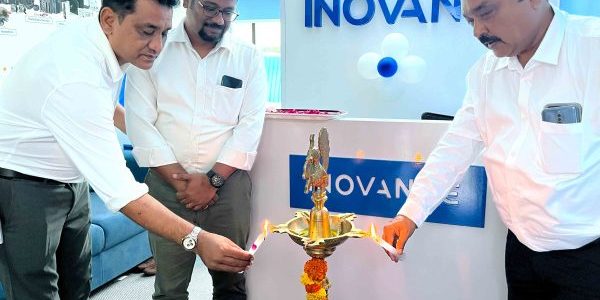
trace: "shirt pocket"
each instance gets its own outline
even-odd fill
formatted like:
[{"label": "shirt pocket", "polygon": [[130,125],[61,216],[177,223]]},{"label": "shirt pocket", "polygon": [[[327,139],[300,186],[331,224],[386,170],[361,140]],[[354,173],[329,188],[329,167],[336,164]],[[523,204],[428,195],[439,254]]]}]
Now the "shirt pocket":
[{"label": "shirt pocket", "polygon": [[551,174],[574,174],[581,173],[582,169],[582,150],[583,128],[582,123],[561,124],[542,121],[540,128],[540,134],[539,138],[542,155],[542,163],[544,171]]},{"label": "shirt pocket", "polygon": [[214,118],[220,123],[231,125],[234,125],[238,123],[239,116],[244,96],[245,88],[239,88],[235,89],[223,86],[216,86],[214,90],[214,94],[212,98],[212,110]]}]

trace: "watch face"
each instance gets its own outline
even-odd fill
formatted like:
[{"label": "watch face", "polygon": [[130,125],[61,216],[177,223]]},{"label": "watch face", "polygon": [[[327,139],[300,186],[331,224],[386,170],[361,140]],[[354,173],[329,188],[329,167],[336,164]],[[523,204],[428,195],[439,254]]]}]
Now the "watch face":
[{"label": "watch face", "polygon": [[184,248],[188,250],[192,250],[194,249],[196,245],[196,241],[191,237],[186,237],[183,241],[182,243]]},{"label": "watch face", "polygon": [[215,187],[221,187],[224,183],[224,181],[222,177],[216,174],[215,174],[210,178],[211,184]]}]

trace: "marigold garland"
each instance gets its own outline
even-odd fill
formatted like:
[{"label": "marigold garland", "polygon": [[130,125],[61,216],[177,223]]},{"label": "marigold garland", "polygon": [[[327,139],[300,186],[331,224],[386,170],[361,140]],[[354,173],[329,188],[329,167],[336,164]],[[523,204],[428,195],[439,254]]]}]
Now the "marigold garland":
[{"label": "marigold garland", "polygon": [[324,279],[327,272],[327,264],[325,260],[323,259],[312,258],[304,264],[304,272],[307,273],[310,278],[316,281],[321,281]]},{"label": "marigold garland", "polygon": [[310,285],[305,285],[305,289],[307,293],[315,293],[319,291],[322,288],[321,285],[317,284],[308,284]]},{"label": "marigold garland", "polygon": [[322,288],[316,293],[307,293],[307,300],[327,300],[327,291],[326,293],[325,289]]},{"label": "marigold garland", "polygon": [[305,286],[305,289],[307,293],[307,300],[328,300],[327,290],[329,287],[329,282],[326,276],[327,270],[327,262],[323,259],[312,258],[304,264],[304,272],[300,279],[301,283]]},{"label": "marigold garland", "polygon": [[307,275],[309,274],[303,273],[301,277],[301,283],[304,285],[308,285],[318,283],[314,281]]}]

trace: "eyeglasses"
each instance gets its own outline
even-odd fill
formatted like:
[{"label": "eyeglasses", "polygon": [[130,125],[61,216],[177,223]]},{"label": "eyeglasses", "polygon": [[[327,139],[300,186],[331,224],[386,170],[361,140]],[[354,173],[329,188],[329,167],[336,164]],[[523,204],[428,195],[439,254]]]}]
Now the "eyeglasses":
[{"label": "eyeglasses", "polygon": [[229,22],[233,21],[240,15],[234,11],[226,10],[222,10],[216,7],[203,5],[200,0],[195,1],[201,6],[206,17],[211,17],[211,18],[216,16],[220,13],[221,13],[223,20]]}]

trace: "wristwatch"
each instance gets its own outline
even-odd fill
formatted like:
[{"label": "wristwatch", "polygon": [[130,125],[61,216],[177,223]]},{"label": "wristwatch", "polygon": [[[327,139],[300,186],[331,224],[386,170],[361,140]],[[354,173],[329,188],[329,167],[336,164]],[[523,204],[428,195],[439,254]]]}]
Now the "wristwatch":
[{"label": "wristwatch", "polygon": [[191,251],[196,247],[197,243],[198,236],[199,234],[202,230],[199,226],[195,226],[191,232],[182,239],[181,243],[185,250],[190,251]]},{"label": "wristwatch", "polygon": [[208,171],[206,175],[207,175],[210,184],[217,189],[218,189],[223,186],[225,182],[225,178],[217,173],[212,170]]}]

